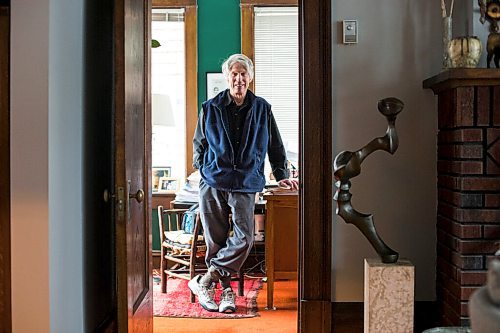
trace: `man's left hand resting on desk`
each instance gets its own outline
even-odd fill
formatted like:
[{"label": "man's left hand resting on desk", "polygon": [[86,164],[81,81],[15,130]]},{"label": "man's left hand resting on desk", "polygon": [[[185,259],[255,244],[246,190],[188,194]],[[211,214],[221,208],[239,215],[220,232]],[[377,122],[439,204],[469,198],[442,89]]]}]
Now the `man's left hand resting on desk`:
[{"label": "man's left hand resting on desk", "polygon": [[282,188],[289,189],[292,191],[297,190],[298,190],[298,181],[294,179],[283,179],[278,182],[278,186]]}]

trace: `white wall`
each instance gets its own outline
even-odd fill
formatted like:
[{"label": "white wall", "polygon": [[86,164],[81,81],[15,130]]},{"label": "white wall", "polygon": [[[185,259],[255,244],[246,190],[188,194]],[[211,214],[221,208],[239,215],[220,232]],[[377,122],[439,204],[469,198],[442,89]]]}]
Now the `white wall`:
[{"label": "white wall", "polygon": [[51,332],[83,332],[83,228],[82,224],[83,218],[82,203],[83,199],[82,172],[82,132],[83,114],[82,110],[83,76],[83,0],[50,0],[49,85],[49,244],[50,306]]},{"label": "white wall", "polygon": [[[440,72],[442,60],[441,35],[441,9],[438,1],[386,0],[368,1],[332,1],[333,57],[334,156],[342,150],[356,151],[374,138],[385,134],[387,123],[376,107],[377,101],[385,97],[395,96],[406,104],[396,123],[400,145],[394,156],[381,151],[375,152],[363,162],[361,175],[351,180],[352,205],[361,212],[374,214],[375,224],[383,240],[391,247],[400,253],[400,257],[409,259],[416,266],[416,300],[431,300],[435,298],[436,208],[436,161],[437,99],[431,91],[422,89],[422,81]],[[378,256],[369,243],[355,227],[334,216],[333,235],[333,299],[340,302],[363,301],[363,259]],[[357,19],[359,24],[359,44],[347,46],[342,44],[340,22],[345,19]]]},{"label": "white wall", "polygon": [[14,332],[83,332],[82,279],[82,208],[81,163],[82,149],[81,126],[82,108],[81,104],[82,88],[82,44],[83,4],[77,0],[17,0],[11,2],[12,25],[11,34],[12,48],[11,57],[11,166],[12,226],[11,230],[12,248],[12,311]]}]

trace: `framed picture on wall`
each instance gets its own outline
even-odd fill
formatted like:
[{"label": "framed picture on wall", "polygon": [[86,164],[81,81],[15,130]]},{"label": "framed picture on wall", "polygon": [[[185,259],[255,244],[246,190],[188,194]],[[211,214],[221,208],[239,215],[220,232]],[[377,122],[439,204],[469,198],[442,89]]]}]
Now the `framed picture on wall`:
[{"label": "framed picture on wall", "polygon": [[161,184],[160,180],[166,178],[170,178],[171,176],[171,167],[167,166],[165,167],[153,167],[152,170],[152,191],[154,192],[158,192],[161,188]]},{"label": "framed picture on wall", "polygon": [[160,185],[159,192],[168,192],[172,193],[176,192],[179,188],[179,183],[178,179],[174,178],[166,177],[162,177],[164,178],[160,178]]},{"label": "framed picture on wall", "polygon": [[214,97],[220,92],[228,88],[228,84],[222,72],[207,72],[206,75],[206,89],[207,99],[213,98]]}]

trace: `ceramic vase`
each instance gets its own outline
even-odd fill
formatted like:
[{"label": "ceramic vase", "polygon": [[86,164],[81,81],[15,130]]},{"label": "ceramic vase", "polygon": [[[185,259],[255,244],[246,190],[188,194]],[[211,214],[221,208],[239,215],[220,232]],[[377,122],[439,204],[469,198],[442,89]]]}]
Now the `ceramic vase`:
[{"label": "ceramic vase", "polygon": [[468,36],[462,37],[455,38],[451,40],[448,46],[448,52],[450,59],[452,68],[476,68],[479,61],[482,51],[482,43],[477,37],[473,36]]},{"label": "ceramic vase", "polygon": [[448,51],[448,45],[452,38],[452,18],[449,16],[443,18],[442,24],[443,34],[442,38],[443,42],[443,68],[446,69],[451,67],[451,63]]}]

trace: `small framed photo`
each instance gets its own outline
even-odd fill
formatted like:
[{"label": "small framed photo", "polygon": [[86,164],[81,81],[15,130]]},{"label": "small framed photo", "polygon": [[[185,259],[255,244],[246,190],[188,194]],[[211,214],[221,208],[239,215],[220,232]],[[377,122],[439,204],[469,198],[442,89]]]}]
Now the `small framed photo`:
[{"label": "small framed photo", "polygon": [[223,74],[224,73],[218,72],[207,72],[206,75],[206,87],[207,99],[213,98],[214,97],[219,93],[224,90],[228,88],[228,84],[226,79]]},{"label": "small framed photo", "polygon": [[164,178],[160,178],[160,192],[176,192],[179,188],[179,183],[178,179],[174,178],[166,177],[162,177]]},{"label": "small framed photo", "polygon": [[168,167],[153,167],[152,170],[152,191],[154,192],[158,192],[161,188],[161,184],[160,179],[165,178],[170,178],[171,176],[171,167],[166,166]]}]

